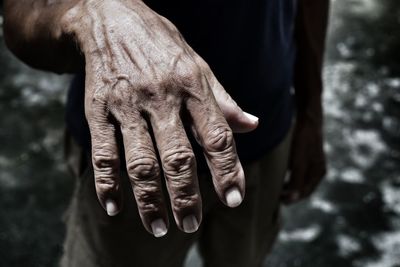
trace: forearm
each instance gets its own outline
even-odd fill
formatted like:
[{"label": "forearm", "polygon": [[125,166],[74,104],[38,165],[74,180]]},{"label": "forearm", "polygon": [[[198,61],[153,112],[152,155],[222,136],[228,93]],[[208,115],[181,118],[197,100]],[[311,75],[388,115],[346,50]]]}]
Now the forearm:
[{"label": "forearm", "polygon": [[298,13],[296,25],[297,57],[295,67],[295,72],[294,83],[297,106],[297,114],[298,118],[306,118],[318,123],[322,123],[322,92],[323,88],[322,75],[323,62],[325,46],[325,42],[329,13],[329,0],[299,0]]},{"label": "forearm", "polygon": [[80,0],[60,0],[56,1],[40,0],[5,0],[4,5],[5,16],[4,27],[4,31],[5,41],[12,52],[23,61],[33,67],[60,73],[67,72],[73,72],[83,68],[83,58],[80,53],[72,38],[62,30],[62,20],[67,11],[77,4]]}]

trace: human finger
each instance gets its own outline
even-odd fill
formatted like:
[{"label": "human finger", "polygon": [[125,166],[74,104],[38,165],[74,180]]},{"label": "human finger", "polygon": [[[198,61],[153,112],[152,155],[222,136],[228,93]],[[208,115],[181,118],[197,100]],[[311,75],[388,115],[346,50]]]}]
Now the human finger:
[{"label": "human finger", "polygon": [[85,111],[90,130],[91,138],[91,146],[92,162],[94,173],[96,191],[100,204],[106,211],[109,216],[114,216],[118,214],[122,207],[122,193],[120,189],[120,164],[118,148],[116,137],[116,130],[114,125],[109,118],[110,114],[107,113],[105,108],[105,102],[99,97],[95,96],[86,100]]},{"label": "human finger", "polygon": [[242,110],[239,105],[238,105],[224,88],[215,76],[212,71],[208,64],[196,53],[189,46],[189,50],[194,59],[201,69],[208,82],[209,85],[213,93],[217,103],[230,127],[236,133],[243,133],[250,132],[256,129],[259,122],[259,118],[253,115]]},{"label": "human finger", "polygon": [[178,111],[171,111],[161,114],[154,114],[151,117],[151,122],[160,157],[170,199],[172,209],[175,220],[179,228],[185,232],[190,233],[197,231],[202,219],[201,209],[202,205],[197,176],[195,156],[185,131]]},{"label": "human finger", "polygon": [[162,191],[162,186],[160,176],[160,170],[156,154],[146,121],[139,113],[128,117],[121,125],[121,130],[124,143],[126,163],[127,172],[131,183],[138,209],[141,219],[145,228],[156,237],[162,237],[168,232],[168,220],[167,213]]},{"label": "human finger", "polygon": [[[243,169],[238,157],[232,131],[217,104],[213,95],[210,92],[202,101],[192,98],[187,100],[187,108],[192,118],[193,126],[200,144],[203,148],[204,153],[213,178],[214,187],[221,201],[230,207],[236,207],[242,202],[245,192],[245,182]],[[204,79],[203,86],[208,86],[208,82]]]},{"label": "human finger", "polygon": [[216,79],[215,77],[212,77],[211,80],[215,80],[214,82],[210,82],[211,87],[216,100],[225,118],[232,130],[236,133],[245,133],[250,132],[256,129],[259,122],[259,118],[249,113],[243,111],[239,106]]}]

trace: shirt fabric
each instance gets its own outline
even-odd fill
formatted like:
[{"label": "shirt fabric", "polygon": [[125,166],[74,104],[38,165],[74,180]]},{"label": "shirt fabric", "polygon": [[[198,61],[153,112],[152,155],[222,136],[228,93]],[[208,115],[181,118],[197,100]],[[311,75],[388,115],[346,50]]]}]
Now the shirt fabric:
[{"label": "shirt fabric", "polygon": [[[146,3],[154,10],[174,23],[194,50],[208,63],[219,81],[243,110],[260,117],[259,127],[251,133],[234,135],[239,156],[242,161],[252,161],[258,159],[282,141],[291,126],[294,110],[293,96],[291,92],[295,54],[294,29],[294,21],[296,13],[296,0],[166,0],[147,0]],[[85,148],[90,149],[90,133],[84,113],[84,74],[78,74],[73,81],[68,96],[66,117],[67,121],[67,127],[77,142]],[[195,147],[195,152],[200,148]]]}]

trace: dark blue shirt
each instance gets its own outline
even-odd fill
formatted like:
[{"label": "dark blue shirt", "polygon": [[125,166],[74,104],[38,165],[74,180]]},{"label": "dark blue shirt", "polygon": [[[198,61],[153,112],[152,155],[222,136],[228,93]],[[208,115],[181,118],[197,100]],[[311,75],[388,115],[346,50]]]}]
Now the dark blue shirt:
[{"label": "dark blue shirt", "polygon": [[[291,92],[295,50],[294,36],[293,32],[296,9],[296,0],[167,0],[147,0],[146,3],[157,12],[171,20],[179,29],[187,41],[194,49],[211,67],[218,79],[243,110],[260,117],[260,123],[258,129],[251,133],[236,135],[235,139],[241,161],[250,161],[259,158],[282,140],[290,128],[292,121],[294,106]],[[78,142],[83,146],[90,149],[90,139],[89,130],[84,115],[84,75],[77,75],[70,88],[67,105],[67,127]]]}]

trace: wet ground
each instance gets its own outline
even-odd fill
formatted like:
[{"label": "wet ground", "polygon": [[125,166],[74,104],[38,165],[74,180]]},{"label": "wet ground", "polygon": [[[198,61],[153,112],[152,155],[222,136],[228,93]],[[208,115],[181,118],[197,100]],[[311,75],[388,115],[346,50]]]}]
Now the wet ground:
[{"label": "wet ground", "polygon": [[[324,97],[326,126],[326,149],[329,161],[329,171],[326,178],[315,195],[309,200],[284,210],[285,225],[271,256],[266,261],[265,266],[282,267],[337,267],[400,267],[400,42],[400,2],[396,0],[334,0],[325,73],[326,88]],[[18,62],[5,49],[1,39],[0,47],[0,133],[0,266],[54,266],[61,252],[61,243],[64,231],[61,219],[73,187],[73,181],[67,174],[62,155],[65,91],[69,77],[49,74],[32,70]],[[187,266],[200,266],[196,252],[192,251],[189,256]]]}]

